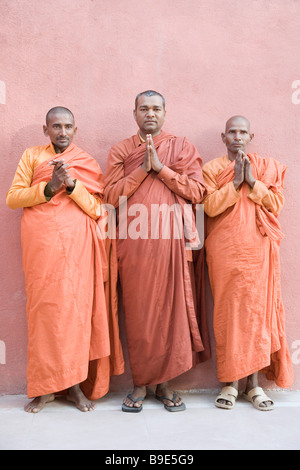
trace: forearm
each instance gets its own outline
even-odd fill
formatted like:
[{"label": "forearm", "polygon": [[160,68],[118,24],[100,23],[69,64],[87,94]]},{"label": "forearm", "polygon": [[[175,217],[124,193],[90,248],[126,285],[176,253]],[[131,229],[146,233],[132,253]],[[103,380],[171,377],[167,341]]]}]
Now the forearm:
[{"label": "forearm", "polygon": [[12,185],[8,192],[6,196],[6,203],[9,208],[14,209],[22,208],[27,207],[31,207],[43,203],[47,202],[44,192],[47,182],[40,182],[40,183],[31,187],[27,187],[25,188],[19,185]]},{"label": "forearm", "polygon": [[139,167],[126,176],[120,175],[108,174],[106,178],[106,186],[104,191],[105,199],[108,203],[113,205],[114,207],[118,207],[119,203],[119,197],[124,196],[128,198],[135,192],[144,180],[148,175],[146,171],[140,167]]},{"label": "forearm", "polygon": [[264,206],[267,210],[277,215],[278,215],[283,207],[284,203],[284,195],[280,192],[275,193],[271,190],[269,190],[263,182],[256,180],[256,181],[251,191],[248,196],[251,200],[257,204]]},{"label": "forearm", "polygon": [[186,175],[177,173],[171,169],[164,165],[159,173],[157,173],[158,178],[174,193],[195,204],[199,204],[202,200],[205,193],[205,187],[201,183],[190,178]]},{"label": "forearm", "polygon": [[214,217],[219,215],[227,209],[235,204],[241,197],[239,192],[235,188],[233,182],[226,183],[221,189],[217,189],[209,194],[204,200],[204,210],[206,214],[210,217]]},{"label": "forearm", "polygon": [[73,189],[66,189],[68,195],[87,215],[96,221],[100,217],[101,213],[101,200],[89,192],[85,187],[79,180],[75,180],[75,185]]}]

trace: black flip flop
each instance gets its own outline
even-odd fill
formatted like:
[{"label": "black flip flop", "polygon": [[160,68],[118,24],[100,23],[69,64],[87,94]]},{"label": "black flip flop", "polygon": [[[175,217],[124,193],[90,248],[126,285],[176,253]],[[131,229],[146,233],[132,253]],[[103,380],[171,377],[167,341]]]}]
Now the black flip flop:
[{"label": "black flip flop", "polygon": [[[180,405],[176,406],[175,403],[177,397],[177,393],[173,393],[173,396],[171,400],[170,398],[165,396],[161,396],[155,395],[156,399],[160,401],[164,404],[164,408],[168,411],[172,412],[183,411],[186,409],[186,405],[182,402]],[[165,404],[163,401],[164,400],[168,400],[174,403],[174,406],[170,406]]]},{"label": "black flip flop", "polygon": [[[131,407],[123,403],[122,406],[122,411],[126,412],[137,413],[143,410],[143,405],[138,406],[140,407],[135,407],[133,406]],[[128,398],[134,403],[135,403],[139,401],[143,401],[145,397],[143,397],[133,398],[131,394],[128,394],[127,397]]]}]

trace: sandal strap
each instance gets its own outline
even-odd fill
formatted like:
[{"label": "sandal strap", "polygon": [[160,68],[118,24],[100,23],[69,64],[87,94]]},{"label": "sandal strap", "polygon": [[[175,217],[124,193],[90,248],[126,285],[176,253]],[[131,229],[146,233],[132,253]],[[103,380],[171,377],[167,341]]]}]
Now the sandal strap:
[{"label": "sandal strap", "polygon": [[128,398],[134,403],[139,402],[137,401],[142,401],[146,398],[145,397],[141,397],[133,398],[131,394],[128,394],[127,397]]},{"label": "sandal strap", "polygon": [[226,387],[223,387],[220,393],[217,397],[215,401],[216,405],[220,399],[225,400],[231,403],[231,407],[233,407],[234,406],[238,395],[238,391],[233,387],[229,386],[224,386]]},{"label": "sandal strap", "polygon": [[[258,405],[264,402],[269,401],[274,405],[274,402],[265,394],[264,390],[260,387],[256,387],[254,388],[248,392],[248,395],[251,399],[253,401]],[[252,398],[255,397],[254,399]]]},{"label": "sandal strap", "polygon": [[156,398],[161,401],[163,400],[167,400],[170,401],[175,404],[176,400],[178,396],[174,391],[173,394],[172,398],[170,398],[166,396],[162,396],[156,395]]},{"label": "sandal strap", "polygon": [[235,388],[231,386],[226,386],[222,388],[221,393],[221,394],[226,395],[230,395],[234,397],[236,399],[238,395],[238,390]]}]

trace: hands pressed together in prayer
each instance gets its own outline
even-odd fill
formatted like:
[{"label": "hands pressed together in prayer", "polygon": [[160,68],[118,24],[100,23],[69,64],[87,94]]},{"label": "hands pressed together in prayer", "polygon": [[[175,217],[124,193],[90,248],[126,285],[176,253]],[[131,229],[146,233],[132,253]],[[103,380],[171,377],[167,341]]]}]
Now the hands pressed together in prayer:
[{"label": "hands pressed together in prayer", "polygon": [[251,188],[253,188],[256,181],[252,173],[252,170],[250,161],[246,154],[243,151],[239,150],[237,154],[237,156],[235,160],[235,176],[233,182],[235,189],[239,189],[238,188],[244,181],[248,183]]},{"label": "hands pressed together in prayer", "polygon": [[158,157],[157,153],[155,149],[153,139],[151,134],[147,134],[146,137],[146,149],[144,163],[143,161],[142,168],[147,172],[149,172],[152,168],[155,172],[159,173],[163,167],[164,166],[160,161]]},{"label": "hands pressed together in prayer", "polygon": [[52,175],[52,178],[49,183],[51,188],[52,192],[55,193],[61,189],[64,184],[67,188],[72,189],[76,186],[73,180],[70,176],[67,169],[69,165],[64,163],[64,159],[60,160],[53,160],[49,162],[49,165],[53,165],[54,167]]}]

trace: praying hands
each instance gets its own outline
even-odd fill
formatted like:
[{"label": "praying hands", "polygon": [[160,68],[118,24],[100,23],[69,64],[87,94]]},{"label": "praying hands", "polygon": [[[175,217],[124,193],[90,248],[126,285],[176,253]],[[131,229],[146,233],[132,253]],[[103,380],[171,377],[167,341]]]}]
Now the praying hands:
[{"label": "praying hands", "polygon": [[255,179],[252,173],[251,163],[248,157],[243,151],[239,150],[235,161],[235,176],[233,182],[235,189],[239,189],[238,188],[244,181],[248,183],[251,188],[253,188],[256,180]]},{"label": "praying hands", "polygon": [[142,168],[147,172],[149,172],[152,168],[155,172],[159,173],[163,167],[164,166],[160,161],[156,152],[152,136],[151,134],[147,134],[146,137],[146,149],[144,163],[143,161]]}]

